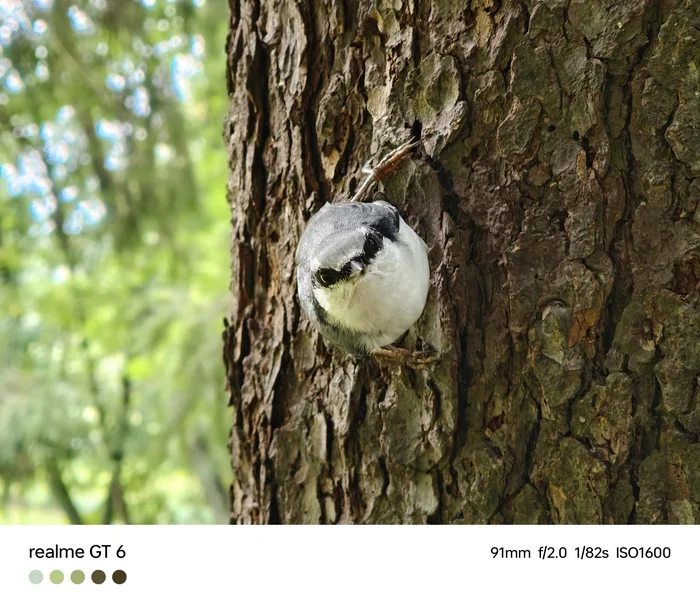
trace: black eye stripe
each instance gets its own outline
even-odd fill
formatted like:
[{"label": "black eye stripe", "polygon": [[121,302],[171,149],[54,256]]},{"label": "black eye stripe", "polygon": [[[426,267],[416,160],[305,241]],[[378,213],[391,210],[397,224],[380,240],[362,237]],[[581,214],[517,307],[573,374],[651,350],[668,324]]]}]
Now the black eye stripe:
[{"label": "black eye stripe", "polygon": [[[364,265],[370,264],[374,259],[379,251],[383,248],[384,240],[384,236],[378,231],[374,229],[370,229],[366,234],[364,243],[362,253],[354,257],[351,262],[358,262]],[[352,265],[348,262],[339,270],[328,268],[323,268],[318,270],[315,275],[315,279],[318,284],[323,287],[329,287],[350,277],[353,271]]]},{"label": "black eye stripe", "polygon": [[383,246],[383,238],[382,234],[374,230],[369,230],[366,236],[362,254],[359,258],[360,261],[367,264],[372,261]]},{"label": "black eye stripe", "polygon": [[352,266],[347,262],[340,271],[331,268],[319,269],[316,274],[316,279],[321,286],[325,287],[329,287],[340,281],[348,278],[352,272]]},{"label": "black eye stripe", "polygon": [[394,207],[387,204],[382,207],[383,218],[376,221],[372,224],[374,228],[380,235],[393,241],[396,241],[396,237],[400,226],[400,216],[398,211]]}]

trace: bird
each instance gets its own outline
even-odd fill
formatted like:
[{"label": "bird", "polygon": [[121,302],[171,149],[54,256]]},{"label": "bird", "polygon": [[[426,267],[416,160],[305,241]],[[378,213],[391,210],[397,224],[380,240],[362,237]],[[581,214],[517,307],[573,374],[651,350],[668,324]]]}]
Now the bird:
[{"label": "bird", "polygon": [[435,362],[436,358],[429,352],[407,350],[394,345],[420,317],[426,304],[430,283],[430,266],[427,243],[405,221],[395,206],[381,199],[370,202],[365,200],[373,186],[395,171],[407,156],[420,144],[420,140],[403,144],[390,153],[373,168],[366,166],[363,170],[368,176],[351,199],[325,203],[309,220],[300,238],[295,256],[298,297],[302,311],[327,342],[356,358],[376,357],[418,368]]}]

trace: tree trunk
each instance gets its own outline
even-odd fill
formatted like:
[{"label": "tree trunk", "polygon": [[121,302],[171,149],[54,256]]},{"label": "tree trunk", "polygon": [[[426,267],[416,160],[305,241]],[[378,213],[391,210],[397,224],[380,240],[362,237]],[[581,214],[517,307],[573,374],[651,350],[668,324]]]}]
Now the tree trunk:
[{"label": "tree trunk", "polygon": [[[227,44],[230,110],[225,129],[230,165],[232,292],[231,322],[224,332],[224,356],[233,417],[231,519],[235,523],[689,523],[700,520],[700,129],[700,5],[692,0],[344,0],[231,0],[231,33]],[[421,372],[354,361],[328,348],[299,311],[293,256],[306,220],[326,201],[357,189],[363,165],[411,138],[421,134],[425,149],[386,182],[383,194],[428,243],[432,271],[431,290],[423,316],[400,345],[414,349],[424,342],[443,357],[437,365]]]}]

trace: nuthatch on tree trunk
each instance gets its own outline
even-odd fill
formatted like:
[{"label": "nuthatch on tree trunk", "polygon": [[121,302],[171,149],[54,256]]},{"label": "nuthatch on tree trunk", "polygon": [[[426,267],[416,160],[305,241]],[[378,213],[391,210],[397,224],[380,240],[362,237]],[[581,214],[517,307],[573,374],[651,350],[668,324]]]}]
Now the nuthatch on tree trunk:
[{"label": "nuthatch on tree trunk", "polygon": [[385,201],[363,202],[373,184],[382,180],[392,173],[420,142],[410,142],[401,146],[384,158],[376,167],[363,169],[368,176],[350,201],[325,204],[309,221],[303,233],[296,253],[298,294],[303,311],[327,341],[356,357],[373,355],[416,366],[433,362],[434,358],[423,352],[412,352],[392,345],[416,322],[423,312],[429,288],[430,271],[426,244],[402,218],[397,209]]}]

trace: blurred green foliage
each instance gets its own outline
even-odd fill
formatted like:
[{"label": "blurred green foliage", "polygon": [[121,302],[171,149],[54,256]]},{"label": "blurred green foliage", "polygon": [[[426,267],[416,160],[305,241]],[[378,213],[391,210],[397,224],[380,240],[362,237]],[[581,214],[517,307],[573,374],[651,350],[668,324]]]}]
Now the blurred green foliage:
[{"label": "blurred green foliage", "polygon": [[220,0],[1,0],[0,5],[0,437],[0,522],[148,523],[227,522],[229,462],[227,447],[230,418],[223,389],[220,333],[228,305],[229,215],[225,198],[227,165],[221,130],[227,106],[224,49],[228,9]]}]

